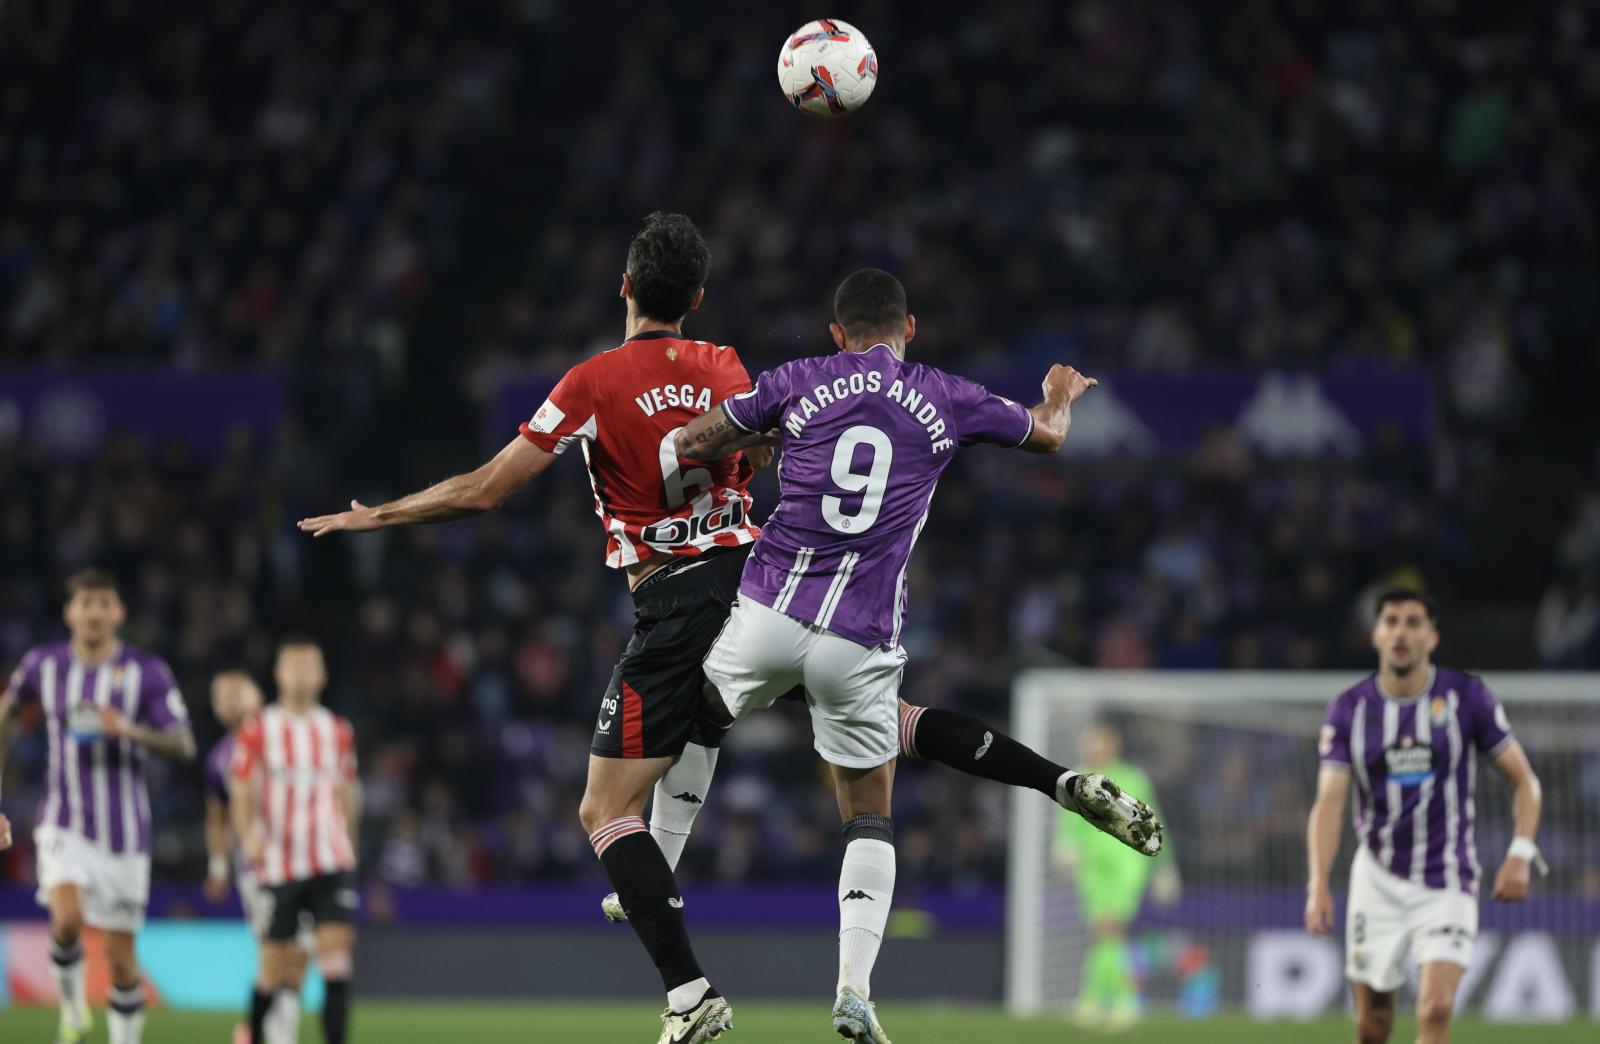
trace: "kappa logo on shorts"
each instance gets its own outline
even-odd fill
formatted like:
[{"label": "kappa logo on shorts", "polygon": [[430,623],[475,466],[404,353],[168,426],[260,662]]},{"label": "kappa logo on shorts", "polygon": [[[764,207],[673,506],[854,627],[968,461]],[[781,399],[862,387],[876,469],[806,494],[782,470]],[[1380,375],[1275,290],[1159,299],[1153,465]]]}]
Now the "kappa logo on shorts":
[{"label": "kappa logo on shorts", "polygon": [[851,890],[844,896],[842,901],[848,901],[852,900],[865,899],[869,901],[875,901],[872,897],[863,891],[859,890]]},{"label": "kappa logo on shorts", "polygon": [[703,804],[702,799],[697,795],[687,791],[673,796],[673,799],[696,805]]}]

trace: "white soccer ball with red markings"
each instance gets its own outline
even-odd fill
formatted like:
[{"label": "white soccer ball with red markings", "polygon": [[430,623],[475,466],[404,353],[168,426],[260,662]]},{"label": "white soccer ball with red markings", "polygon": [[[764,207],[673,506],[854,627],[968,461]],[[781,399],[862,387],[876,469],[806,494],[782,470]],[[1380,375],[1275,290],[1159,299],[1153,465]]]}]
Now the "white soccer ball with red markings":
[{"label": "white soccer ball with red markings", "polygon": [[786,40],[780,52],[777,69],[780,86],[793,105],[806,114],[822,118],[834,118],[846,115],[863,105],[872,94],[878,79],[878,62],[871,44],[857,28],[839,19],[820,19],[803,25]]}]

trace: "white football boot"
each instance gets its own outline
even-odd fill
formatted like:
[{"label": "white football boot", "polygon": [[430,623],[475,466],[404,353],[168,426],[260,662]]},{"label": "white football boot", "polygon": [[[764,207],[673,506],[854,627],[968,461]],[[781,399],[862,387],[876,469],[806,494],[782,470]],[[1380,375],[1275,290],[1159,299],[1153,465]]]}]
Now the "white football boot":
[{"label": "white football boot", "polygon": [[611,924],[619,924],[627,922],[628,916],[617,893],[613,892],[603,898],[601,905],[602,913]]},{"label": "white football boot", "polygon": [[[1077,812],[1098,829],[1114,837],[1129,847],[1146,856],[1154,856],[1160,852],[1164,839],[1164,827],[1146,803],[1121,790],[1111,779],[1100,773],[1065,774],[1058,782],[1056,800],[1064,808]],[[1070,794],[1067,789],[1069,780],[1072,785]]]},{"label": "white football boot", "polygon": [[703,998],[701,1002],[688,1012],[679,1013],[666,1009],[662,1015],[663,1028],[657,1044],[703,1044],[708,1041],[716,1040],[733,1027],[731,1009],[726,999],[720,996]]},{"label": "white football boot", "polygon": [[835,1033],[847,1040],[864,1044],[892,1044],[876,1017],[875,1006],[849,987],[842,987],[838,992],[832,1014]]}]

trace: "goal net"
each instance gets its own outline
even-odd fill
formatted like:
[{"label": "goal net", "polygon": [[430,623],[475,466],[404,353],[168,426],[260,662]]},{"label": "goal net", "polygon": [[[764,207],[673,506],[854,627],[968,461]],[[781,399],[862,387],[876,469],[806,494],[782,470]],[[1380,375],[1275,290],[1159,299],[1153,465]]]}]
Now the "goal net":
[{"label": "goal net", "polygon": [[[1355,842],[1348,818],[1333,880],[1339,915],[1330,938],[1313,937],[1302,928],[1305,879],[1304,834],[1318,767],[1316,743],[1327,702],[1358,679],[1351,674],[1326,672],[1142,672],[1043,670],[1018,675],[1013,688],[1013,733],[1064,764],[1081,765],[1084,744],[1120,742],[1121,760],[1147,775],[1167,831],[1168,854],[1127,872],[1093,846],[1117,843],[1062,823],[1063,812],[1037,793],[1016,791],[1011,808],[1006,976],[1009,1007],[1017,1014],[1070,1013],[1109,1003],[1104,995],[1131,989],[1126,977],[1108,987],[1106,961],[1128,970],[1137,1009],[1201,1018],[1228,1009],[1268,1018],[1312,1018],[1345,1006],[1343,935],[1346,880]],[[1481,755],[1477,781],[1476,847],[1482,867],[1480,937],[1460,993],[1462,1008],[1495,1019],[1556,1020],[1600,1015],[1600,674],[1486,674],[1543,783],[1544,813],[1538,840],[1551,868],[1520,905],[1493,902],[1489,885],[1511,838],[1510,789]]]}]

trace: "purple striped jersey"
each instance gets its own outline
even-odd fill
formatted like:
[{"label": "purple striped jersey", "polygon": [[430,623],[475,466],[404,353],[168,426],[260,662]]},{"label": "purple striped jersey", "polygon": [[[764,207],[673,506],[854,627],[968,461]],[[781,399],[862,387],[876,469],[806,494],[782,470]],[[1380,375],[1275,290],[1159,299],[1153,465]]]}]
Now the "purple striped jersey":
[{"label": "purple striped jersey", "polygon": [[752,390],[723,402],[724,413],[735,426],[752,433],[778,429],[783,437],[779,503],[762,529],[742,575],[741,595],[865,646],[898,646],[904,621],[909,557],[925,522],[937,481],[959,447],[982,442],[1018,447],[1031,433],[1032,417],[1026,409],[975,384],[932,367],[901,360],[887,344],[878,344],[865,351],[795,360],[762,374]]},{"label": "purple striped jersey", "polygon": [[1357,792],[1355,827],[1359,840],[1389,873],[1427,887],[1453,889],[1475,895],[1481,872],[1474,837],[1476,751],[1492,757],[1513,740],[1504,709],[1478,677],[1437,666],[1421,694],[1405,701],[1384,695],[1374,675],[1343,693],[1330,704],[1318,747],[1323,764],[1349,767]]},{"label": "purple striped jersey", "polygon": [[150,852],[151,816],[145,771],[147,750],[127,739],[81,738],[98,728],[93,719],[98,707],[117,708],[128,720],[160,730],[188,723],[186,708],[169,667],[160,657],[119,643],[110,658],[98,666],[86,666],[72,654],[68,641],[34,647],[26,653],[10,679],[9,688],[21,703],[40,702],[49,743],[46,793],[36,824],[68,830],[116,854]]}]

